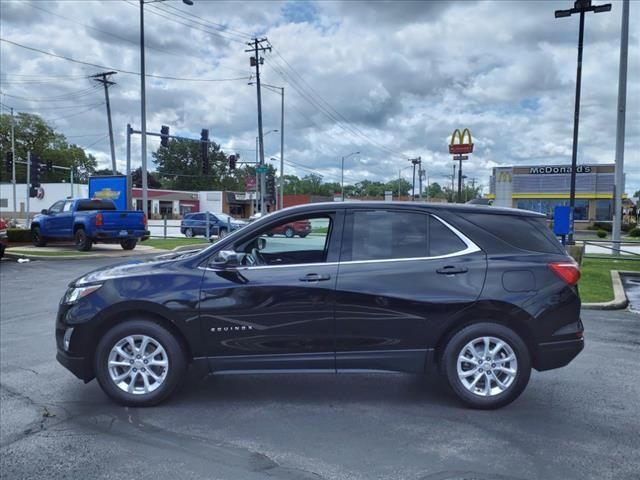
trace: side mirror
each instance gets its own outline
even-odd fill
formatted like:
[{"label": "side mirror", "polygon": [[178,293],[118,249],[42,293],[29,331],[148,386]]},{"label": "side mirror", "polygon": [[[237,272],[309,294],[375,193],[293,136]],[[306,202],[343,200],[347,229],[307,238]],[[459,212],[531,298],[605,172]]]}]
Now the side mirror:
[{"label": "side mirror", "polygon": [[267,241],[264,237],[260,237],[258,240],[257,245],[258,250],[262,250],[266,248],[267,242]]},{"label": "side mirror", "polygon": [[42,209],[41,212],[42,215],[48,215],[48,210],[46,209]]},{"label": "side mirror", "polygon": [[219,268],[234,268],[239,266],[239,259],[238,255],[235,251],[229,250],[220,250],[210,262],[211,266]]}]

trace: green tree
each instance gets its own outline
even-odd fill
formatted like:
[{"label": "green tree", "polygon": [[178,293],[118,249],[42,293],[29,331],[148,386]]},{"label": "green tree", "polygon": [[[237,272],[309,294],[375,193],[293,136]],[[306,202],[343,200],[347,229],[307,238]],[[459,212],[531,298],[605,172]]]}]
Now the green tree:
[{"label": "green tree", "polygon": [[202,169],[201,146],[200,142],[182,139],[171,139],[167,147],[160,146],[157,151],[153,153],[154,161],[157,168],[157,174],[161,181],[163,186],[172,189],[192,191],[237,189],[239,183],[237,174],[230,171],[227,157],[218,144],[211,142],[208,147],[209,171],[207,175],[203,174]]},{"label": "green tree", "polygon": [[[95,170],[97,163],[96,159],[91,154],[87,155],[82,147],[68,143],[64,135],[56,131],[37,115],[25,113],[18,113],[14,118],[14,124],[16,155],[16,160],[27,161],[27,152],[31,152],[32,156],[38,156],[43,164],[49,159],[56,165],[66,167],[75,167],[76,180],[85,181]],[[0,154],[4,160],[6,152],[11,150],[11,116],[3,113],[0,117]],[[41,182],[51,182],[68,181],[69,171],[55,170],[51,172],[43,172],[40,178]],[[16,180],[21,183],[26,182],[26,166],[16,162]]]}]

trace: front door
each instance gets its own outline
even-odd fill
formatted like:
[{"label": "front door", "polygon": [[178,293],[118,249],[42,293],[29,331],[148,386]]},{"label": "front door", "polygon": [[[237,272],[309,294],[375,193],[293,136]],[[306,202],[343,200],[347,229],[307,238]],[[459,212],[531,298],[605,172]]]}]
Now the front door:
[{"label": "front door", "polygon": [[271,223],[249,237],[236,234],[237,239],[232,247],[240,258],[241,266],[233,269],[219,269],[209,264],[206,268],[201,291],[200,314],[202,329],[212,370],[286,369],[290,368],[335,369],[334,338],[334,296],[337,273],[337,260],[338,252],[335,240],[340,233],[336,212],[328,212],[295,220],[310,220],[313,229],[308,235],[289,238],[272,232],[281,230],[282,224],[292,221]]},{"label": "front door", "polygon": [[444,222],[424,211],[400,210],[366,210],[354,209],[346,217],[336,294],[336,364],[338,370],[359,369],[395,370],[413,372],[422,372],[434,342],[449,317],[473,303],[481,292],[486,269],[485,254],[464,236],[460,236]]}]

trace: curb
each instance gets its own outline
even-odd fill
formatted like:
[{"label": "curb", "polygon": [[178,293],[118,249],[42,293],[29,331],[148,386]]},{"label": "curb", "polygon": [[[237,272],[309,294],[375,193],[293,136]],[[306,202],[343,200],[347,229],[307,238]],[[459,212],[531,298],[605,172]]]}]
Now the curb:
[{"label": "curb", "polygon": [[[5,249],[4,257],[18,260],[20,259],[52,261],[71,260],[94,259],[110,258],[117,259],[124,259],[132,257],[152,255],[154,256],[168,254],[185,250],[192,250],[199,249],[199,245],[186,245],[184,246],[180,246],[170,250],[158,249],[154,248],[154,251],[150,252],[144,252],[137,255],[124,255],[126,256],[111,255],[103,253],[91,253],[80,255],[72,253],[68,255],[55,255],[51,256],[47,255],[28,254],[22,253],[15,253]],[[203,244],[204,248],[212,244]]]},{"label": "curb", "polygon": [[627,307],[629,303],[623,287],[620,275],[623,274],[627,275],[640,276],[640,272],[632,271],[624,271],[612,270],[611,272],[613,292],[614,292],[614,299],[608,302],[586,303],[582,303],[582,308],[594,310],[612,310],[623,309]]}]

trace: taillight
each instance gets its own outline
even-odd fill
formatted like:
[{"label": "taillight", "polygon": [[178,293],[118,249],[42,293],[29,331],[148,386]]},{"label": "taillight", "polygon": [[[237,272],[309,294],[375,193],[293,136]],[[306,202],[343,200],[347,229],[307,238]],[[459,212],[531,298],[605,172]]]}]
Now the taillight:
[{"label": "taillight", "polygon": [[145,213],[143,213],[143,224],[146,228],[147,224],[147,217]]},{"label": "taillight", "polygon": [[96,226],[100,227],[104,225],[103,214],[101,213],[97,213],[95,220]]},{"label": "taillight", "polygon": [[580,278],[580,272],[579,268],[577,264],[573,262],[553,262],[549,264],[549,268],[559,277],[569,285],[573,286],[573,285],[577,284]]}]

